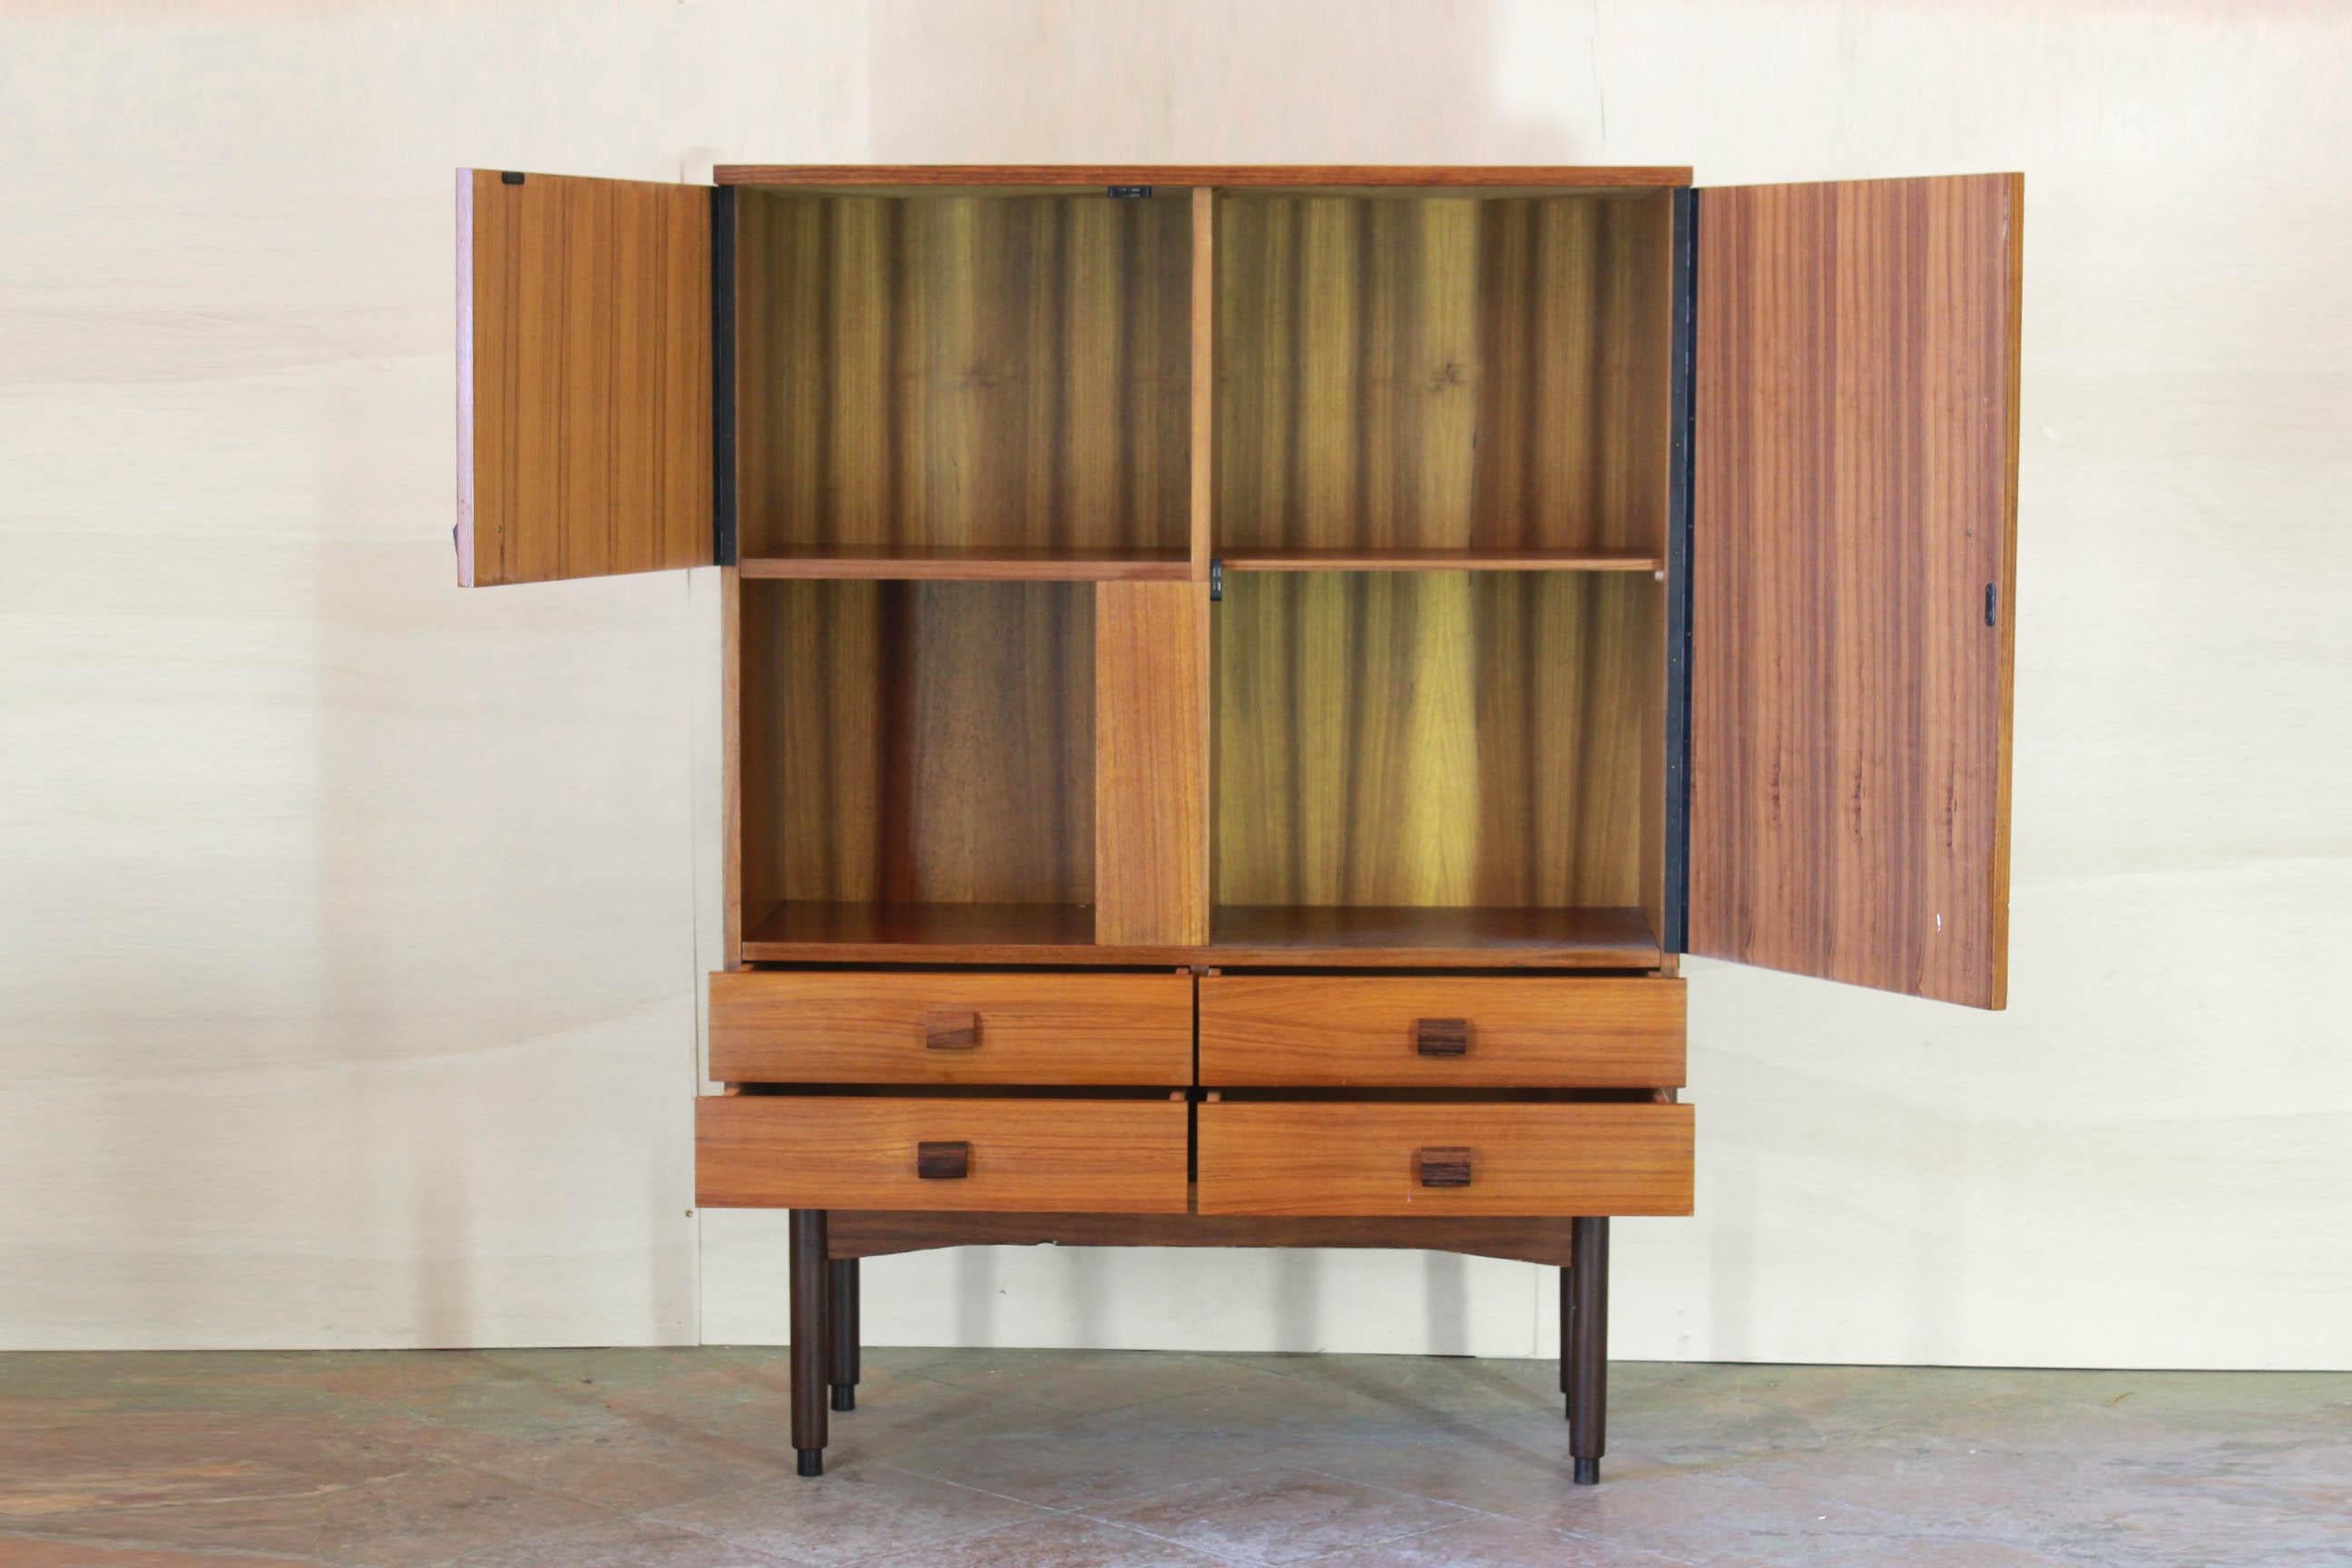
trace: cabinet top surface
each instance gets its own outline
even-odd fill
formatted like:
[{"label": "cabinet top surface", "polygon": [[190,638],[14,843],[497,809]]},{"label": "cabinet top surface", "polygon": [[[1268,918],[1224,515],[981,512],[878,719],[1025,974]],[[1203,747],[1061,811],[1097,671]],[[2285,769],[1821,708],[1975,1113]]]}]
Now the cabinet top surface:
[{"label": "cabinet top surface", "polygon": [[1423,187],[1631,189],[1677,187],[1691,184],[1691,168],[1659,166],[1478,165],[1176,165],[999,164],[931,165],[847,164],[813,165],[719,164],[714,174],[718,184],[815,186],[1084,187],[1106,184],[1244,187]]}]

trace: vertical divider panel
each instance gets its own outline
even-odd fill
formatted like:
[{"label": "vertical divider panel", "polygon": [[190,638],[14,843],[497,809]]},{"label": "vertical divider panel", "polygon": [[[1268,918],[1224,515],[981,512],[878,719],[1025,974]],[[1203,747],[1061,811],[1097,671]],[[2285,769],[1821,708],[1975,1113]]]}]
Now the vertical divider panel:
[{"label": "vertical divider panel", "polygon": [[1195,187],[1192,199],[1190,531],[1192,576],[1197,580],[1208,579],[1212,556],[1213,456],[1214,420],[1213,356],[1215,279],[1215,192],[1209,187]]},{"label": "vertical divider panel", "polygon": [[1201,945],[1208,939],[1208,606],[1206,584],[1196,582],[1111,582],[1096,587],[1096,942],[1099,944]]},{"label": "vertical divider panel", "polygon": [[720,577],[721,658],[721,748],[723,910],[722,914],[722,963],[729,971],[741,968],[740,947],[744,926],[743,845],[743,806],[741,726],[742,680],[741,582],[739,571],[732,565],[722,567]]}]

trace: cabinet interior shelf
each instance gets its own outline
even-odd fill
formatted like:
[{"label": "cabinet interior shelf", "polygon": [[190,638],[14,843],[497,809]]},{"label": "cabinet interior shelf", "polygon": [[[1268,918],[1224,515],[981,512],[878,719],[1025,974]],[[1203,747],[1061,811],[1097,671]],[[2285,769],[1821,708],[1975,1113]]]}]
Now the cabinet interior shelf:
[{"label": "cabinet interior shelf", "polygon": [[1303,549],[1242,549],[1219,553],[1225,570],[1238,572],[1472,570],[1475,571],[1662,572],[1666,563],[1655,552],[1636,549],[1421,549],[1307,548]]},{"label": "cabinet interior shelf", "polygon": [[1095,944],[1093,907],[1080,904],[879,903],[788,900],[754,910],[742,935],[741,956],[750,963],[1013,963],[1121,965],[1223,962],[1309,965],[1328,963],[1377,966],[1650,968],[1661,962],[1661,948],[1640,908],[1218,906],[1213,911],[1208,945]]},{"label": "cabinet interior shelf", "polygon": [[1119,581],[1182,580],[1191,574],[1190,552],[1185,549],[1082,547],[1072,549],[941,545],[860,544],[856,545],[786,545],[772,552],[741,557],[739,569],[745,578],[796,579],[977,581]]}]

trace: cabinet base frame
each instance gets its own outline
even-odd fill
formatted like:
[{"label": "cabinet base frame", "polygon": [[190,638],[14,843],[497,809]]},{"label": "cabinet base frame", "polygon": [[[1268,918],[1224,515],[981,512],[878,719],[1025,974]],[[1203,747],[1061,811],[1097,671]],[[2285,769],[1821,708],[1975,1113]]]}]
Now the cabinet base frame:
[{"label": "cabinet base frame", "polygon": [[858,1259],[971,1245],[1023,1245],[1376,1248],[1443,1251],[1538,1263],[1559,1268],[1562,1307],[1560,1383],[1566,1397],[1575,1484],[1596,1484],[1604,1444],[1609,1220],[1605,1217],[1501,1219],[1404,1218],[1339,1219],[1150,1214],[1113,1215],[791,1210],[793,1442],[802,1477],[822,1474],[829,1386],[833,1411],[852,1411],[858,1355]]}]

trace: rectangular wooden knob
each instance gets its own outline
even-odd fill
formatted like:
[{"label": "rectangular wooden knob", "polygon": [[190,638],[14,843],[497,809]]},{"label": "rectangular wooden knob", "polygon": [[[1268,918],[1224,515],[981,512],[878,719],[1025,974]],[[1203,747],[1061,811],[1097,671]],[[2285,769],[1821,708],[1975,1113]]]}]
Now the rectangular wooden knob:
[{"label": "rectangular wooden knob", "polygon": [[940,1009],[925,1013],[921,1018],[927,1050],[967,1050],[976,1048],[979,1044],[979,1019],[975,1011],[968,1009]]},{"label": "rectangular wooden knob", "polygon": [[1434,1188],[1463,1188],[1472,1184],[1472,1151],[1465,1147],[1443,1148],[1422,1148],[1415,1154],[1415,1171],[1420,1185]]},{"label": "rectangular wooden knob", "polygon": [[918,1175],[921,1180],[955,1180],[966,1178],[970,1174],[971,1144],[964,1141],[919,1142],[918,1152]]},{"label": "rectangular wooden knob", "polygon": [[1461,1018],[1423,1018],[1415,1021],[1414,1035],[1417,1054],[1429,1057],[1460,1057],[1467,1055],[1471,1029],[1467,1020]]}]

